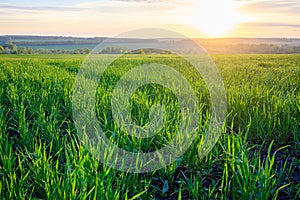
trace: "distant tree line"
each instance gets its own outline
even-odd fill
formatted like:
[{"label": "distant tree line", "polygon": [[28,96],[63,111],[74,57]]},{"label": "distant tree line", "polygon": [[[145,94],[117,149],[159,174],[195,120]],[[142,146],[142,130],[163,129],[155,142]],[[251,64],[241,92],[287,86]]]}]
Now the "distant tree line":
[{"label": "distant tree line", "polygon": [[[204,47],[208,53],[215,54],[285,54],[300,53],[300,46],[277,45],[271,44],[241,44],[229,45],[231,44],[225,45],[209,45],[205,44]],[[107,54],[162,54],[171,54],[171,52],[164,50],[150,48],[133,50],[129,50],[123,47],[107,47],[99,52],[94,52],[92,53]],[[199,51],[199,49],[188,48],[182,49],[176,49],[176,52],[179,52],[183,54],[197,54]]]},{"label": "distant tree line", "polygon": [[[15,44],[12,43],[8,44],[3,45],[5,46],[0,46],[0,54],[88,54],[91,52],[88,48],[71,50],[59,49],[35,49],[23,47],[19,47]],[[117,47],[106,47],[106,48],[102,50],[99,52],[92,52],[95,54],[169,54],[169,52],[160,50],[152,49],[148,49],[128,50],[127,48]]]},{"label": "distant tree line", "polygon": [[0,43],[4,43],[9,40],[13,40],[16,45],[21,46],[26,46],[31,45],[29,46],[36,45],[66,45],[75,44],[73,45],[80,44],[98,44],[108,38],[105,37],[87,38],[67,37],[59,36],[16,36],[10,35],[12,36],[0,36]]},{"label": "distant tree line", "polygon": [[[300,46],[291,46],[287,44],[276,45],[274,44],[222,44],[222,42],[218,40],[217,41],[213,40],[214,41],[207,41],[199,44],[206,49],[208,53],[215,54],[247,54],[251,53],[260,54],[283,54],[300,53]],[[0,54],[88,54],[91,52],[89,48],[77,49],[70,50],[64,49],[47,49],[47,47],[44,49],[35,49],[27,47],[19,46],[9,37],[6,41],[2,41],[2,47],[0,44]],[[118,47],[110,46],[98,52],[94,51],[93,50],[92,54],[170,54],[170,52],[164,50],[154,49],[149,48],[145,49],[130,50],[125,47]],[[187,45],[185,47],[177,50],[177,52],[183,53],[197,53],[199,49],[194,49]],[[76,43],[77,42],[90,41],[94,41],[91,39],[83,39],[78,41],[74,39]],[[35,36],[29,37],[27,38],[35,39]],[[125,38],[123,42],[126,42]],[[98,39],[101,40],[101,38]],[[122,41],[122,39],[119,40]]]},{"label": "distant tree line", "polygon": [[[300,53],[300,47],[298,46],[279,45],[271,44],[237,44],[235,45],[227,45],[222,48],[223,52],[221,53],[227,53],[240,54],[244,53],[251,54],[287,54]],[[211,50],[210,52],[214,52],[214,51],[211,47],[210,51]],[[214,50],[216,50],[215,53],[217,50],[217,48]],[[221,50],[220,48],[219,51]]]},{"label": "distant tree line", "polygon": [[[0,46],[0,54],[89,54],[91,50],[87,48],[70,50],[62,49],[35,49],[23,47],[19,47],[14,43],[13,42],[11,38],[9,38],[3,46]],[[97,53],[98,54],[140,54],[151,53],[159,53],[158,50],[152,49],[142,49],[131,51],[124,47],[111,47],[110,46]]]},{"label": "distant tree line", "polygon": [[106,48],[100,51],[95,53],[104,54],[170,54],[170,52],[168,51],[157,49],[150,48],[142,49],[130,50],[124,47],[106,47]]},{"label": "distant tree line", "polygon": [[89,54],[90,52],[90,50],[86,48],[82,49],[69,50],[61,49],[39,49],[35,50],[31,48],[21,47],[13,46],[15,47],[9,48],[11,47],[0,46],[0,54]]},{"label": "distant tree line", "polygon": [[35,50],[31,48],[22,47],[18,47],[17,45],[13,43],[11,39],[10,39],[2,46],[0,46],[0,54],[89,54],[90,52],[89,48],[71,50],[59,49],[39,49]]},{"label": "distant tree line", "polygon": [[90,52],[91,51],[87,48],[85,48],[83,49],[68,50],[62,49],[42,49],[34,50],[34,53],[39,54],[89,54]]}]

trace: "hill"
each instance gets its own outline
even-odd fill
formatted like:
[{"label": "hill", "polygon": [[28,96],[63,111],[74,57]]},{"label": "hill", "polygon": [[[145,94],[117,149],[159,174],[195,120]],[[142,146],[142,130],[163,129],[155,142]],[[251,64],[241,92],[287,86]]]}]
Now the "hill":
[{"label": "hill", "polygon": [[[300,39],[294,38],[219,38],[215,39],[199,38],[195,38],[194,40],[204,47],[209,53],[216,54],[245,53],[269,54],[300,53]],[[76,37],[54,36],[44,36],[12,35],[4,35],[0,37],[0,45],[6,45],[7,41],[11,41],[19,47],[30,48],[34,50],[44,49],[51,50],[68,50],[70,51],[78,49],[84,49],[86,48],[91,50],[104,40],[109,39],[106,37],[98,37],[88,38]],[[164,43],[175,42],[181,45],[185,44],[188,40],[180,39],[144,39],[143,42],[150,43],[154,41]],[[120,44],[120,47],[126,47],[126,44],[140,41],[143,39],[116,39],[115,41]],[[190,49],[188,43],[185,50],[190,52],[194,49]]]}]

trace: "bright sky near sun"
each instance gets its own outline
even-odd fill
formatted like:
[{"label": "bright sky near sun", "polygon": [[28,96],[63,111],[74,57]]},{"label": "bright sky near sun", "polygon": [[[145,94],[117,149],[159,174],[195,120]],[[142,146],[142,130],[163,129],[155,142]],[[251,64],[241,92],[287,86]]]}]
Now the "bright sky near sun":
[{"label": "bright sky near sun", "polygon": [[163,28],[178,31],[191,37],[300,37],[300,0],[294,0],[285,1],[281,0],[100,0],[96,1],[68,0],[53,0],[49,1],[41,0],[0,0],[0,35],[13,34],[48,35],[96,36],[113,36],[126,31],[143,28]]}]

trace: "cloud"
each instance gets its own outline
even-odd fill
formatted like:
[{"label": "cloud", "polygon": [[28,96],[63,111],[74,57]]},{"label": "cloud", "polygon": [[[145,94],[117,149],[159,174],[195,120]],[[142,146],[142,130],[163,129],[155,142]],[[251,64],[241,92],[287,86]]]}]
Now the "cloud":
[{"label": "cloud", "polygon": [[4,11],[13,13],[17,11],[24,12],[33,12],[33,13],[41,11],[60,12],[87,12],[97,12],[106,13],[114,15],[134,13],[139,14],[152,14],[154,15],[159,13],[161,14],[167,14],[169,11],[181,9],[185,7],[189,7],[195,0],[188,0],[184,2],[178,0],[174,0],[171,2],[168,0],[105,0],[101,1],[91,1],[79,2],[70,6],[66,5],[50,4],[52,6],[46,6],[42,5],[34,4],[36,6],[29,6],[21,4],[4,3],[0,3],[0,17]]},{"label": "cloud", "polygon": [[235,1],[244,2],[248,2],[253,1],[251,2],[256,1],[258,0],[256,0],[233,0]]},{"label": "cloud", "polygon": [[266,1],[249,0],[248,2],[252,2],[246,4],[240,8],[241,11],[253,13],[259,13],[270,14],[274,13],[281,14],[279,13],[298,14],[299,16],[300,12],[300,2],[298,1],[284,1],[280,0]]},{"label": "cloud", "polygon": [[233,36],[236,37],[254,37],[252,36],[261,37],[300,37],[300,23],[288,22],[283,21],[281,22],[262,22],[242,23],[240,24],[235,28]]},{"label": "cloud", "polygon": [[154,3],[167,2],[167,0],[111,0],[114,1],[127,2],[131,3],[129,2],[142,3]]},{"label": "cloud", "polygon": [[[210,0],[111,0],[52,0],[47,2],[40,0],[28,0],[27,4],[21,0],[0,0],[0,27],[4,27],[1,31],[3,32],[22,33],[38,31],[58,33],[62,32],[62,30],[66,33],[77,33],[79,25],[83,35],[86,31],[91,35],[99,29],[101,29],[101,34],[113,35],[116,33],[132,29],[158,26],[183,30],[181,23],[185,24],[184,17],[188,15],[195,15],[194,20],[199,14],[199,9],[203,3]],[[283,29],[299,29],[300,21],[300,0],[226,0],[234,5],[237,12],[248,15],[252,23],[244,23],[240,24],[243,32],[247,32],[255,34],[256,29],[263,29],[267,32],[268,26],[271,33],[279,32]]]},{"label": "cloud", "polygon": [[0,3],[0,10],[6,9],[7,10],[16,10],[33,11],[43,11],[47,10],[47,11],[51,10],[58,11],[78,11],[82,9],[80,8],[73,7],[59,6],[29,6],[17,5],[5,3]]},{"label": "cloud", "polygon": [[285,27],[296,28],[300,28],[300,24],[283,23],[276,23],[260,22],[262,23],[257,22],[254,22],[250,23],[244,23],[240,24],[240,26],[255,27]]},{"label": "cloud", "polygon": [[151,0],[151,4],[149,1],[130,0],[128,1],[122,0],[80,1],[76,0],[74,4],[60,4],[53,2],[48,5],[34,2],[25,6],[23,2],[7,3],[0,3],[0,27],[4,27],[0,33],[5,34],[9,33],[14,34],[29,34],[36,33],[40,34],[89,35],[113,35],[130,30],[135,29],[149,27],[161,27],[165,24],[174,23],[174,18],[192,7],[189,3],[195,0],[180,1],[182,0],[172,0],[172,4],[167,0]]}]

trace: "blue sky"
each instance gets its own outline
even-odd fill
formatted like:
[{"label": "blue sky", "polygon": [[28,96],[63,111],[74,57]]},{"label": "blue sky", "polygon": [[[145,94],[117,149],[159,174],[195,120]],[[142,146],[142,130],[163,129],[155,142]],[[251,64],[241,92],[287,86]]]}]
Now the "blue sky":
[{"label": "blue sky", "polygon": [[17,5],[37,6],[50,5],[54,6],[55,5],[69,5],[85,2],[87,1],[77,0],[53,0],[49,1],[41,0],[30,0],[26,1],[22,0],[1,0],[0,3],[9,3]]},{"label": "blue sky", "polygon": [[286,1],[280,0],[172,0],[100,0],[96,1],[64,0],[53,0],[51,1],[33,0],[26,1],[22,0],[0,0],[0,34],[60,35],[87,36],[113,36],[123,32],[141,28],[164,28],[177,31],[192,37],[300,37],[300,0],[295,0]]}]

